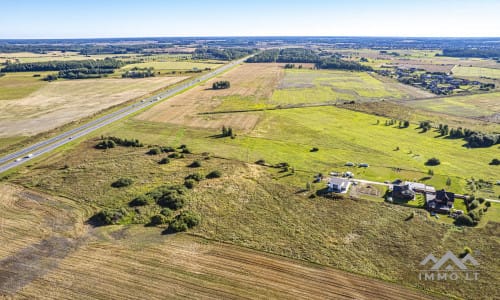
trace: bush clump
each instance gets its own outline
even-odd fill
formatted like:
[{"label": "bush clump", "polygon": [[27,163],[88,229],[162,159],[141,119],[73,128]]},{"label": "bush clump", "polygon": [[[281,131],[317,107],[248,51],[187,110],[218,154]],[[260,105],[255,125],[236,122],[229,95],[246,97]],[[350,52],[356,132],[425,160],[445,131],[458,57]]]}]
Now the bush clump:
[{"label": "bush clump", "polygon": [[474,226],[474,222],[470,216],[466,215],[460,215],[455,219],[454,224],[458,226]]},{"label": "bush clump", "polygon": [[189,189],[193,189],[196,185],[196,183],[198,182],[193,179],[187,179],[186,181],[185,179],[184,186]]},{"label": "bush clump", "polygon": [[167,157],[163,158],[157,163],[162,164],[166,164],[170,163],[170,159]]},{"label": "bush clump", "polygon": [[185,211],[180,214],[170,223],[169,227],[172,231],[177,232],[181,232],[198,225],[201,220],[200,216],[197,214],[191,211]]},{"label": "bush clump", "polygon": [[479,201],[477,200],[475,200],[471,202],[469,206],[470,211],[471,210],[476,209],[479,205]]},{"label": "bush clump", "polygon": [[194,161],[188,166],[192,168],[197,168],[202,166],[202,165],[201,161],[197,160]]},{"label": "bush clump", "polygon": [[264,159],[260,159],[256,161],[255,164],[261,165],[265,165],[266,163],[266,161]]},{"label": "bush clump", "polygon": [[319,151],[319,148],[315,147],[314,147],[309,151],[311,152],[315,152]]},{"label": "bush clump", "polygon": [[119,208],[121,209],[105,209],[99,212],[92,217],[91,220],[99,225],[108,225],[119,224],[122,219],[128,215],[128,210],[124,208]]},{"label": "bush clump", "polygon": [[150,196],[144,195],[140,195],[129,202],[129,206],[131,207],[144,206],[149,204],[153,202],[153,200]]},{"label": "bush clump", "polygon": [[129,178],[121,178],[111,184],[111,186],[115,188],[119,188],[129,186],[133,183],[133,180]]},{"label": "bush clump", "polygon": [[198,173],[192,173],[194,174],[190,174],[184,178],[186,179],[184,180],[190,180],[190,179],[194,180],[198,182],[202,180],[203,180],[204,176],[202,174]]},{"label": "bush clump", "polygon": [[158,148],[152,148],[146,153],[149,155],[157,155],[161,153],[161,150]]},{"label": "bush clump", "polygon": [[170,154],[167,156],[170,158],[176,159],[177,158],[182,158],[182,155],[178,153],[175,152]]},{"label": "bush clump", "polygon": [[155,226],[165,224],[167,224],[169,221],[167,217],[161,214],[158,214],[151,217],[150,222],[149,224]]},{"label": "bush clump", "polygon": [[425,164],[425,165],[432,166],[436,166],[440,164],[440,160],[437,158],[433,157],[433,158],[428,159],[426,163]]},{"label": "bush clump", "polygon": [[219,178],[223,175],[222,174],[220,171],[216,170],[213,171],[206,175],[206,178],[209,179]]},{"label": "bush clump", "polygon": [[493,160],[490,162],[490,165],[500,165],[500,160],[496,158],[495,159],[491,159]]},{"label": "bush clump", "polygon": [[161,186],[152,191],[151,191],[146,194],[154,199],[158,205],[169,208],[175,210],[182,208],[185,204],[186,198],[185,194],[186,190],[184,187],[180,186],[173,187],[169,186]]}]

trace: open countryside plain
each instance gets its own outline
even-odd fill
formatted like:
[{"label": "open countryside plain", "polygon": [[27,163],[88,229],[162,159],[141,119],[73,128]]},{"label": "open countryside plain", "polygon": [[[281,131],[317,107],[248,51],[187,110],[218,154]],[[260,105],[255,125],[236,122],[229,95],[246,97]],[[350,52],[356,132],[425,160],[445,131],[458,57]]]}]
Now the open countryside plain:
[{"label": "open countryside plain", "polygon": [[[497,242],[494,233],[498,230],[497,223],[489,223],[478,229],[460,229],[444,226],[432,218],[424,211],[417,210],[417,216],[410,221],[406,220],[413,209],[384,203],[361,200],[332,201],[321,197],[310,199],[304,189],[292,181],[308,180],[309,174],[297,170],[295,175],[281,173],[274,169],[229,159],[228,149],[245,152],[239,144],[211,143],[214,150],[193,140],[193,132],[183,130],[183,137],[170,128],[155,130],[158,140],[165,144],[174,144],[171,139],[177,137],[176,144],[185,143],[195,152],[161,166],[156,161],[162,156],[148,156],[144,148],[135,149],[119,148],[106,151],[93,149],[96,140],[88,141],[71,150],[53,155],[32,170],[27,170],[12,178],[13,182],[70,198],[85,211],[89,207],[123,207],[130,199],[158,185],[181,183],[184,177],[193,172],[205,174],[215,168],[223,172],[223,178],[201,181],[188,195],[187,208],[203,216],[202,223],[191,232],[204,237],[296,259],[303,260],[442,293],[451,293],[445,289],[452,283],[419,282],[414,272],[424,253],[452,249],[457,252],[465,245],[473,244],[482,254],[481,281],[463,285],[463,290],[454,289],[453,295],[463,295],[465,290],[492,295],[496,293],[488,283],[495,280],[495,274],[489,266],[496,266],[493,251]],[[101,262],[110,260],[104,272],[113,272],[113,265],[117,268],[117,275],[104,277],[117,278],[128,277],[137,270],[144,270],[141,263],[131,266],[105,250],[115,246],[97,243],[98,250],[92,250],[93,242],[87,247],[70,256],[67,266],[63,260],[61,274],[56,271],[35,286],[52,282],[57,285],[68,273],[84,273],[74,286],[76,293],[96,280],[88,270],[99,269],[92,261],[96,259]],[[125,257],[134,257],[149,266],[148,257],[153,254],[155,263],[168,262],[169,258],[149,248],[141,239],[151,236],[154,249],[161,249],[162,253],[175,253],[171,246],[164,248],[160,246],[168,242],[169,237],[162,238],[158,228],[155,233],[145,234],[142,225],[125,225],[99,229],[95,234],[110,231],[110,243],[124,245],[120,251]],[[108,174],[131,177],[137,184],[123,190],[110,189],[108,185],[116,179]],[[152,208],[146,207],[135,213],[134,220],[147,216]],[[202,160],[202,166],[194,170],[188,166],[194,160]],[[197,153],[211,150],[214,156],[207,160]],[[283,150],[270,142],[265,145],[275,153]],[[156,267],[150,272],[172,272],[172,267],[161,271]],[[135,133],[122,128],[122,135]],[[110,286],[120,285],[118,281],[110,281]],[[318,184],[313,188],[322,189],[324,185]],[[210,288],[210,281],[202,285]],[[201,267],[200,272],[211,272]],[[353,211],[359,217],[351,218]],[[190,265],[198,263],[191,258]],[[492,209],[488,213],[499,214]],[[129,254],[128,248],[136,249]]]},{"label": "open countryside plain", "polygon": [[[52,82],[44,85],[23,98],[0,101],[0,137],[5,137],[21,135],[30,135],[49,130],[115,105],[125,102],[181,81],[188,77],[157,77],[159,78],[135,79],[107,79],[64,81]],[[0,83],[4,78],[0,78]]]},{"label": "open countryside plain", "polygon": [[[208,112],[218,108],[227,101],[230,106],[235,98],[238,104],[247,106],[259,105],[264,100],[270,97],[275,87],[283,76],[283,69],[281,64],[245,64],[231,70],[215,79],[211,80],[166,101],[141,114],[136,118],[139,120],[177,124],[200,128],[220,129],[223,125],[231,126],[244,131],[252,129],[258,122],[260,114],[255,113],[249,114],[200,115],[199,113]],[[218,80],[230,80],[232,88],[223,90],[212,90],[212,83]]]},{"label": "open countryside plain", "polygon": [[331,297],[367,299],[388,295],[393,299],[408,297],[415,299],[431,299],[423,295],[419,295],[414,291],[376,280],[343,272],[330,268],[301,262],[187,235],[179,235],[166,237],[159,235],[155,229],[136,227],[120,227],[93,229],[83,224],[83,219],[72,201],[3,184],[0,187],[1,206],[0,283],[0,293],[18,298],[77,298],[88,297],[104,299],[118,298],[135,299],[147,293],[150,298],[181,297],[192,295],[202,298],[225,297],[254,297],[277,298],[290,297],[322,299]]},{"label": "open countryside plain", "polygon": [[[497,92],[455,97],[441,97],[372,72],[316,69],[310,63],[285,69],[285,63],[243,63],[158,103],[146,102],[151,107],[91,132],[86,138],[79,138],[2,175],[0,187],[0,299],[46,298],[135,299],[148,295],[152,299],[177,298],[228,299],[426,299],[430,298],[497,299],[500,292],[494,283],[499,281],[500,202],[480,202],[481,218],[475,227],[453,226],[454,219],[445,215],[434,216],[423,208],[423,196],[396,204],[385,202],[388,182],[397,179],[421,182],[439,189],[491,199],[499,199],[498,166],[491,162],[498,157],[498,147],[468,148],[463,139],[442,137],[436,128],[423,131],[417,123],[426,120],[488,132],[498,132],[500,124],[492,122],[498,113]],[[16,81],[10,72],[0,80],[7,79],[5,100],[0,100],[0,133],[9,132],[0,143],[14,143],[22,133],[33,134],[88,116],[124,102],[147,95],[188,78],[180,77],[194,68],[221,66],[210,60],[194,60],[161,54],[146,62],[121,67],[112,77],[132,68],[153,67],[161,73],[176,71],[177,76],[140,79],[112,78],[40,82],[27,75]],[[462,256],[469,247],[480,264],[474,268],[481,274],[477,281],[425,281],[418,278],[421,260],[430,253],[440,258],[447,250]],[[438,65],[437,51],[400,50],[400,57],[382,54],[377,50],[342,50],[354,62],[366,56],[369,64],[416,61]],[[350,194],[327,193],[328,173],[351,171],[361,184],[351,186]],[[193,226],[184,224],[186,232],[175,233],[173,225],[186,212],[199,217]],[[468,212],[469,204],[457,197],[454,208]],[[230,88],[212,89],[213,82],[230,81]],[[425,163],[431,158],[439,158],[440,164],[432,167]],[[346,166],[346,162],[365,163],[368,167]],[[169,191],[156,198],[152,195],[168,187]],[[175,199],[175,208],[161,203]],[[15,85],[24,83],[23,92],[18,92]],[[231,128],[232,134],[224,134],[222,127]],[[408,119],[407,128],[397,124]],[[451,63],[436,68],[453,68]],[[324,175],[323,180],[315,180],[319,173]],[[386,124],[393,117],[396,123]]]}]

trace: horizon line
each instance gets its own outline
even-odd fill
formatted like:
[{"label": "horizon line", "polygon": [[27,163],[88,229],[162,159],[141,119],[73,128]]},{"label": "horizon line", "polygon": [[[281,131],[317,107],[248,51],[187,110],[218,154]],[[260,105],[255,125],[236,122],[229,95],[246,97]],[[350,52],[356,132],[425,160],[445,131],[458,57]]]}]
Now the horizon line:
[{"label": "horizon line", "polygon": [[147,39],[170,38],[390,38],[423,39],[489,39],[500,39],[500,36],[408,36],[386,35],[374,36],[376,35],[167,35],[163,36],[119,36],[97,37],[43,37],[39,38],[31,37],[23,38],[19,37],[13,38],[8,38],[0,37],[0,41],[11,40],[88,40],[111,39]]}]

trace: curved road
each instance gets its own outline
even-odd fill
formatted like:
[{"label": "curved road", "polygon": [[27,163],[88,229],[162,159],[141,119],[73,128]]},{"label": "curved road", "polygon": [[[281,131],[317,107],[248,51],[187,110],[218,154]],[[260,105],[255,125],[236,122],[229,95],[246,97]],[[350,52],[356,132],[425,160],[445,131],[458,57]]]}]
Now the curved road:
[{"label": "curved road", "polygon": [[150,106],[159,101],[168,98],[201,82],[211,78],[244,61],[247,57],[231,62],[215,70],[200,77],[194,79],[181,85],[135,103],[85,124],[43,141],[37,143],[15,152],[4,156],[0,158],[0,173],[4,172],[20,165],[34,158],[51,151],[78,138],[86,135],[100,128],[123,118],[131,114]]}]

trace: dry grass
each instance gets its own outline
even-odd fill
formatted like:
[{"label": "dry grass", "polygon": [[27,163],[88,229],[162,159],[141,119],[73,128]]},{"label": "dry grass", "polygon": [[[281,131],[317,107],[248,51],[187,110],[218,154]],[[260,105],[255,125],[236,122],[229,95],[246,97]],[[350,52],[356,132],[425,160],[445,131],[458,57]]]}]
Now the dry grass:
[{"label": "dry grass", "polygon": [[[259,119],[259,114],[245,114],[199,115],[199,113],[204,112],[213,111],[223,103],[223,99],[233,96],[236,96],[240,98],[251,97],[248,101],[257,101],[260,99],[268,99],[283,76],[283,69],[281,64],[244,64],[220,76],[172,98],[158,105],[138,116],[136,119],[157,122],[163,122],[182,125],[199,128],[221,128],[223,125],[246,131],[254,128]],[[220,80],[229,80],[232,86],[228,89],[218,90],[211,90],[212,83]]]},{"label": "dry grass", "polygon": [[[229,245],[221,244],[183,235],[167,237],[159,237],[151,230],[136,228],[116,228],[108,236],[111,240],[95,242],[85,246],[60,263],[60,267],[49,275],[34,282],[18,293],[21,298],[46,297],[57,299],[67,298],[138,299],[147,294],[149,299],[182,298],[211,299],[234,299],[238,298],[255,299],[283,299],[287,298],[304,299],[399,299],[404,298],[427,299],[427,297],[394,285],[358,276],[328,268],[306,264],[284,258]],[[137,244],[130,244],[134,239]]]},{"label": "dry grass", "polygon": [[160,77],[158,78],[134,79],[103,79],[73,80],[53,82],[46,85],[24,98],[12,100],[0,101],[0,137],[23,135],[31,135],[52,129],[75,120],[92,114],[109,107],[119,104],[180,81],[187,77]]}]

